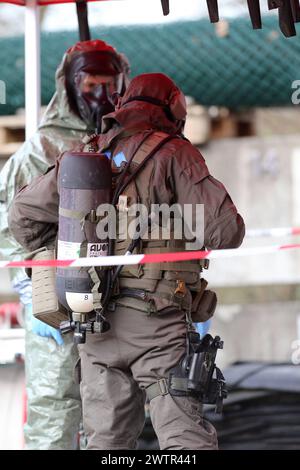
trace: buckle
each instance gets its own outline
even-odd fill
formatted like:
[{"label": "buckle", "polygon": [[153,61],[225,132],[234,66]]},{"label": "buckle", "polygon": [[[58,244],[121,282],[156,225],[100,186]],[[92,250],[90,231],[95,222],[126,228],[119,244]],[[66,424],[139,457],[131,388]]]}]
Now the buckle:
[{"label": "buckle", "polygon": [[157,383],[160,390],[160,394],[163,396],[168,394],[169,393],[167,380],[164,378],[157,380]]}]

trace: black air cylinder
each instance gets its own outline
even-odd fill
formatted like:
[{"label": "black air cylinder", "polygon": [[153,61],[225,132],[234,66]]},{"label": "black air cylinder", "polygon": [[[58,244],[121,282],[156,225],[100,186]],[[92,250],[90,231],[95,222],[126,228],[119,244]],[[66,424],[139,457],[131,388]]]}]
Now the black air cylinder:
[{"label": "black air cylinder", "polygon": [[[99,240],[96,233],[97,222],[96,212],[99,205],[111,202],[112,181],[111,162],[105,155],[94,153],[66,152],[62,158],[59,171],[59,190],[60,194],[59,213],[59,221],[57,259],[75,259],[81,257],[90,257],[107,255],[107,240]],[[91,290],[92,286],[88,268],[57,268],[56,288],[59,301],[70,311],[81,310],[77,313],[91,312],[92,298]],[[74,309],[74,302],[77,307]]]}]

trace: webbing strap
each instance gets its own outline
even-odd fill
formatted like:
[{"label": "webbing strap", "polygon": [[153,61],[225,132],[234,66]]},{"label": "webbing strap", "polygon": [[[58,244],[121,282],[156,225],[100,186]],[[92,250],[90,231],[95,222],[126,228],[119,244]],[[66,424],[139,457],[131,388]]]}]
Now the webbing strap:
[{"label": "webbing strap", "polygon": [[81,211],[72,210],[60,207],[59,208],[59,215],[60,215],[64,217],[76,219],[81,220],[86,216],[86,213]]},{"label": "webbing strap", "polygon": [[[169,394],[169,386],[167,381],[164,377],[156,382],[147,387],[145,391],[146,391],[147,397],[150,401],[158,396],[163,396]],[[188,379],[176,377],[171,377],[171,389],[175,389],[177,391],[188,392]]]},{"label": "webbing strap", "polygon": [[[129,159],[125,168],[123,172],[123,178],[126,173],[127,169],[132,162],[138,163],[138,165],[125,181],[122,178],[116,189],[113,199],[115,203],[119,197],[125,189],[140,172],[144,167],[147,162],[154,156],[156,152],[160,150],[164,145],[164,144],[173,139],[179,136],[160,132],[153,132],[148,136],[142,142],[134,155]],[[146,149],[147,147],[147,152],[143,151],[144,145]]]},{"label": "webbing strap", "polygon": [[154,132],[148,137],[136,153],[132,161],[132,162],[136,163],[141,164],[150,153],[154,150],[157,145],[169,136],[169,134],[162,132]]},{"label": "webbing strap", "polygon": [[91,267],[88,271],[89,274],[91,278],[93,285],[92,289],[93,299],[93,305],[95,310],[100,308],[102,307],[101,303],[101,299],[102,295],[99,291],[99,289],[101,281],[95,267]]},{"label": "webbing strap", "polygon": [[188,379],[186,378],[175,377],[171,377],[171,388],[180,391],[187,392],[188,390]]},{"label": "webbing strap", "polygon": [[158,396],[163,396],[168,394],[169,393],[167,379],[163,378],[152,384],[145,389],[147,397],[150,401],[154,398]]}]

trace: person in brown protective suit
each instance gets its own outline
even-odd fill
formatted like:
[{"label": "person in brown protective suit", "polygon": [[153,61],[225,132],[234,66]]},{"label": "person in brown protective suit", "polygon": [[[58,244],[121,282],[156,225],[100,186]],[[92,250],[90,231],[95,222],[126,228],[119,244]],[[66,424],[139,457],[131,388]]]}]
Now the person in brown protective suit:
[{"label": "person in brown protective suit", "polygon": [[[200,276],[201,266],[197,260],[178,263],[164,263],[141,266],[127,266],[118,275],[118,293],[112,292],[106,305],[105,315],[110,324],[110,330],[100,334],[88,335],[86,344],[80,345],[81,368],[82,372],[81,391],[83,403],[84,424],[89,449],[133,449],[143,427],[145,392],[150,401],[151,418],[161,449],[217,449],[217,439],[214,427],[203,419],[201,400],[183,389],[174,393],[169,377],[186,355],[187,337],[191,327],[191,312],[196,294],[204,289]],[[139,75],[133,79],[123,97],[119,97],[115,110],[103,119],[102,135],[98,139],[98,152],[108,152],[114,165],[123,165],[120,180],[116,182],[113,202],[120,212],[126,212],[137,200],[149,208],[153,204],[204,205],[204,246],[208,249],[236,248],[241,244],[245,231],[244,222],[223,185],[211,176],[202,156],[181,134],[186,114],[186,108],[183,94],[170,78],[161,73]],[[20,192],[15,199],[9,214],[10,228],[16,238],[29,252],[45,245],[53,245],[53,233],[58,222],[58,178],[60,161],[55,167]],[[154,240],[150,239],[140,241],[134,252],[149,253],[185,250],[187,240]],[[124,254],[130,241],[116,238],[112,254]],[[43,201],[38,197],[43,193]]]}]

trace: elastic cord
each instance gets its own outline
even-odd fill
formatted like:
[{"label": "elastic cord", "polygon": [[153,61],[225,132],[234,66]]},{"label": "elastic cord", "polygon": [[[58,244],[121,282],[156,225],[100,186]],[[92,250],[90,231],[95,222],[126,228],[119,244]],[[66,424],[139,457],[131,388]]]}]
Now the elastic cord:
[{"label": "elastic cord", "polygon": [[135,96],[130,98],[126,101],[123,103],[122,101],[122,106],[123,106],[133,101],[138,101],[147,102],[156,106],[157,106],[161,107],[164,111],[168,119],[172,122],[176,122],[176,120],[173,115],[171,111],[169,106],[168,101],[163,101],[159,99],[147,96]]}]

